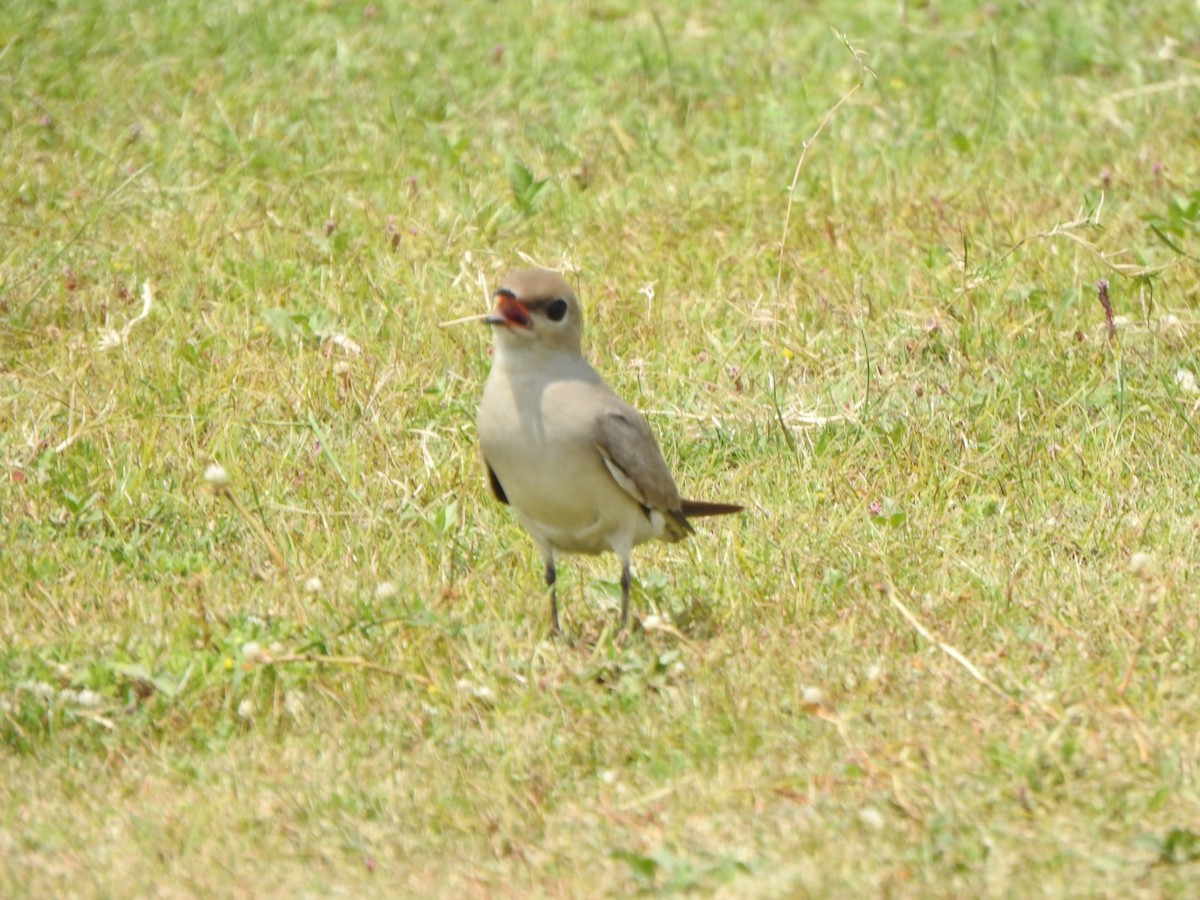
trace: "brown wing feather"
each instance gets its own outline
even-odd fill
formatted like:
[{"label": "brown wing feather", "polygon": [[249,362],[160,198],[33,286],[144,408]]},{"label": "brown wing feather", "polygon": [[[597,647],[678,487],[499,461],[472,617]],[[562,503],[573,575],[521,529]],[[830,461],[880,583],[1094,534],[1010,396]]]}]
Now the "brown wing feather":
[{"label": "brown wing feather", "polygon": [[596,425],[596,445],[617,482],[640,503],[648,508],[666,512],[677,512],[680,508],[679,494],[666,463],[646,421],[631,406],[599,415]]}]

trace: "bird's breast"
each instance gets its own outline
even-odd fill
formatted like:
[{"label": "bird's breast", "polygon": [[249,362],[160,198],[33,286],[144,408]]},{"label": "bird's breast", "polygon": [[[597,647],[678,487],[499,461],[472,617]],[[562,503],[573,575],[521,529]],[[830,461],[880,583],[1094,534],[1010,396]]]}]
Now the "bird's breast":
[{"label": "bird's breast", "polygon": [[638,503],[614,481],[596,447],[591,395],[594,388],[585,382],[551,381],[532,386],[493,372],[486,385],[477,423],[482,452],[524,527],[536,537],[565,552],[598,553],[612,549],[614,542],[632,545],[657,537],[662,530]]}]

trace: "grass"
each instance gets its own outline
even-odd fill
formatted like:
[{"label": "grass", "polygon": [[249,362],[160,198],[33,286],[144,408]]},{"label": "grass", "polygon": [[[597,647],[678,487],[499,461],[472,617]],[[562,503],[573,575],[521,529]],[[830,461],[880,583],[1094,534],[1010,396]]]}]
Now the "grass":
[{"label": "grass", "polygon": [[[1200,792],[1197,787],[1198,331],[1200,29],[1184,4],[717,4],[696,10],[604,0],[566,9],[536,4],[28,3],[0,20],[0,460],[0,747],[0,892],[6,896],[194,894],[593,895],[698,891],[740,896],[1187,895],[1200,873]],[[708,524],[683,546],[641,548],[634,608],[649,626],[615,643],[616,566],[576,559],[559,572],[567,641],[551,641],[535,551],[481,479],[471,423],[489,358],[483,329],[438,324],[485,308],[481,287],[524,259],[574,269],[588,312],[588,352],[617,390],[648,413],[685,494],[747,503],[745,517]],[[1110,339],[1094,285],[1107,278],[1116,318]],[[228,471],[231,504],[202,477],[215,461]]]}]

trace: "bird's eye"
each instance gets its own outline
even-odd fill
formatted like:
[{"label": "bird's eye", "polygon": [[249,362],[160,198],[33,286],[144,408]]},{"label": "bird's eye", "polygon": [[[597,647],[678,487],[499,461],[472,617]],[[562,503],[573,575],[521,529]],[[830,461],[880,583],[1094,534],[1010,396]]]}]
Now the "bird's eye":
[{"label": "bird's eye", "polygon": [[564,299],[555,299],[547,308],[547,315],[551,321],[561,321],[565,316],[568,309],[568,305]]}]

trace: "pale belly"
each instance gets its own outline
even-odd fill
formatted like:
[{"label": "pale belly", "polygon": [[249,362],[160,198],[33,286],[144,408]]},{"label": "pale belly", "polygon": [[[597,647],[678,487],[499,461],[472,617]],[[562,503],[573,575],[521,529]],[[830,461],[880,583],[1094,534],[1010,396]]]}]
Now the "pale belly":
[{"label": "pale belly", "polygon": [[[653,511],[649,516],[638,502],[615,481],[590,438],[586,420],[571,415],[579,411],[578,397],[556,396],[553,388],[566,388],[568,384],[553,385],[540,395],[519,385],[514,392],[503,378],[489,379],[478,424],[481,449],[521,524],[540,545],[568,553],[598,554],[608,551],[627,554],[630,548],[663,534],[663,515]],[[554,410],[555,416],[545,416],[545,409]]]},{"label": "pale belly", "polygon": [[662,533],[662,516],[653,512],[649,514],[610,477],[597,452],[594,465],[577,466],[573,479],[560,479],[547,472],[531,479],[527,473],[507,478],[498,467],[495,471],[521,524],[537,540],[566,553],[598,554],[608,551],[619,552],[657,537]]},{"label": "pale belly", "polygon": [[[563,517],[545,517],[513,504],[520,524],[536,539],[564,553],[597,554],[610,551],[621,553],[636,545],[655,538],[662,530],[660,514],[652,513],[648,516],[636,503],[622,504],[602,511],[597,508],[576,508],[569,522]],[[577,515],[589,512],[591,516]]]}]

